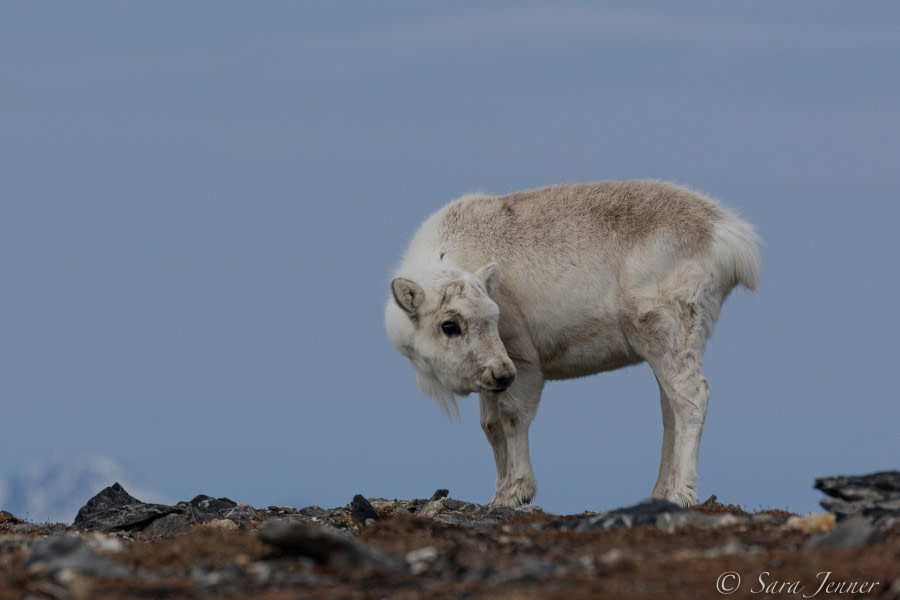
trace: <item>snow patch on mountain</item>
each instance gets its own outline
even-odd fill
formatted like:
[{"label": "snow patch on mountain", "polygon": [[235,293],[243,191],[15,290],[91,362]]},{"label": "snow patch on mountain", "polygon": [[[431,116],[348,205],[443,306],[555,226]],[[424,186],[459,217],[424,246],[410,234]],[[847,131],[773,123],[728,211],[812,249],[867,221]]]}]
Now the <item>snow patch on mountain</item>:
[{"label": "snow patch on mountain", "polygon": [[135,497],[147,502],[170,503],[170,499],[157,492],[137,484],[121,465],[109,457],[91,454],[71,456],[58,456],[30,463],[15,471],[4,479],[0,479],[0,510],[8,511],[18,517],[34,522],[49,522],[72,523],[77,512],[89,499],[106,486],[119,482]]}]

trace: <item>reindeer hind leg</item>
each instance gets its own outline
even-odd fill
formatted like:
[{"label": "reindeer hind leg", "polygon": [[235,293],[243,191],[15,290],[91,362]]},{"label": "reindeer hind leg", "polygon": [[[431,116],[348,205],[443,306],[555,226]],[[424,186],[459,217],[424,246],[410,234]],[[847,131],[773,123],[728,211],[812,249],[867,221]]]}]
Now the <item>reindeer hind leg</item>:
[{"label": "reindeer hind leg", "polygon": [[709,386],[701,370],[702,353],[711,329],[712,319],[703,304],[673,300],[666,302],[647,302],[636,312],[627,332],[633,346],[650,365],[658,381],[664,428],[661,462],[658,478],[653,490],[653,496],[667,499],[684,506],[696,502],[697,464],[700,441],[710,393]]}]

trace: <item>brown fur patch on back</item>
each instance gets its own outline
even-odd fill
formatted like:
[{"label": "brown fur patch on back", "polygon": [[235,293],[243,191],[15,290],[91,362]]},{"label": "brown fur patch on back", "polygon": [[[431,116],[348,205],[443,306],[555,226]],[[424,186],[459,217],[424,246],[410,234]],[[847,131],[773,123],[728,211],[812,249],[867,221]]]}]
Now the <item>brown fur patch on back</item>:
[{"label": "brown fur patch on back", "polygon": [[654,181],[623,181],[613,182],[568,184],[514,193],[501,198],[503,216],[528,213],[531,226],[541,227],[542,223],[558,223],[560,210],[572,217],[589,217],[599,229],[617,235],[623,242],[632,245],[665,228],[676,236],[688,236],[693,243],[705,244],[712,239],[712,225],[721,217],[716,205],[701,196],[675,185]]}]

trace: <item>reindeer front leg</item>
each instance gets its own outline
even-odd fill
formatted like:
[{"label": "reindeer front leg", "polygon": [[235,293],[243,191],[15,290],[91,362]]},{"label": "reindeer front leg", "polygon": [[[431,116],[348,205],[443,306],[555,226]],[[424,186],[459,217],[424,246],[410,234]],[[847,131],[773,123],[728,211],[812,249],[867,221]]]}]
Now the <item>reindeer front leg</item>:
[{"label": "reindeer front leg", "polygon": [[493,449],[497,470],[497,485],[490,504],[496,506],[516,507],[531,501],[536,493],[537,486],[529,455],[528,431],[538,406],[544,382],[539,370],[516,363],[517,378],[510,388],[498,394],[481,393],[480,400],[482,427]]},{"label": "reindeer front leg", "polygon": [[480,392],[480,411],[481,425],[486,437],[492,448],[496,466],[497,476],[495,489],[499,489],[507,484],[508,464],[508,455],[506,434],[501,422],[498,399],[498,394]]}]

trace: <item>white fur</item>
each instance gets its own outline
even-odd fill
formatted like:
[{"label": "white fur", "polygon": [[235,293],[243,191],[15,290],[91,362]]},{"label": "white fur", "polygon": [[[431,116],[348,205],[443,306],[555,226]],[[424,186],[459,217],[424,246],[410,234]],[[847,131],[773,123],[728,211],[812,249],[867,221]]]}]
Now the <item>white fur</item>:
[{"label": "white fur", "polygon": [[652,495],[686,505],[695,501],[697,456],[710,389],[700,369],[702,353],[726,296],[738,285],[755,289],[761,267],[754,229],[713,200],[672,184],[653,181],[639,181],[555,186],[503,196],[469,195],[449,204],[426,220],[414,237],[394,278],[385,316],[387,332],[393,343],[413,364],[421,390],[437,399],[447,413],[457,411],[456,396],[479,392],[482,427],[492,447],[497,469],[497,486],[491,504],[514,506],[530,501],[537,491],[528,448],[528,432],[546,380],[578,377],[648,361],[659,383],[664,429],[660,470]]}]

